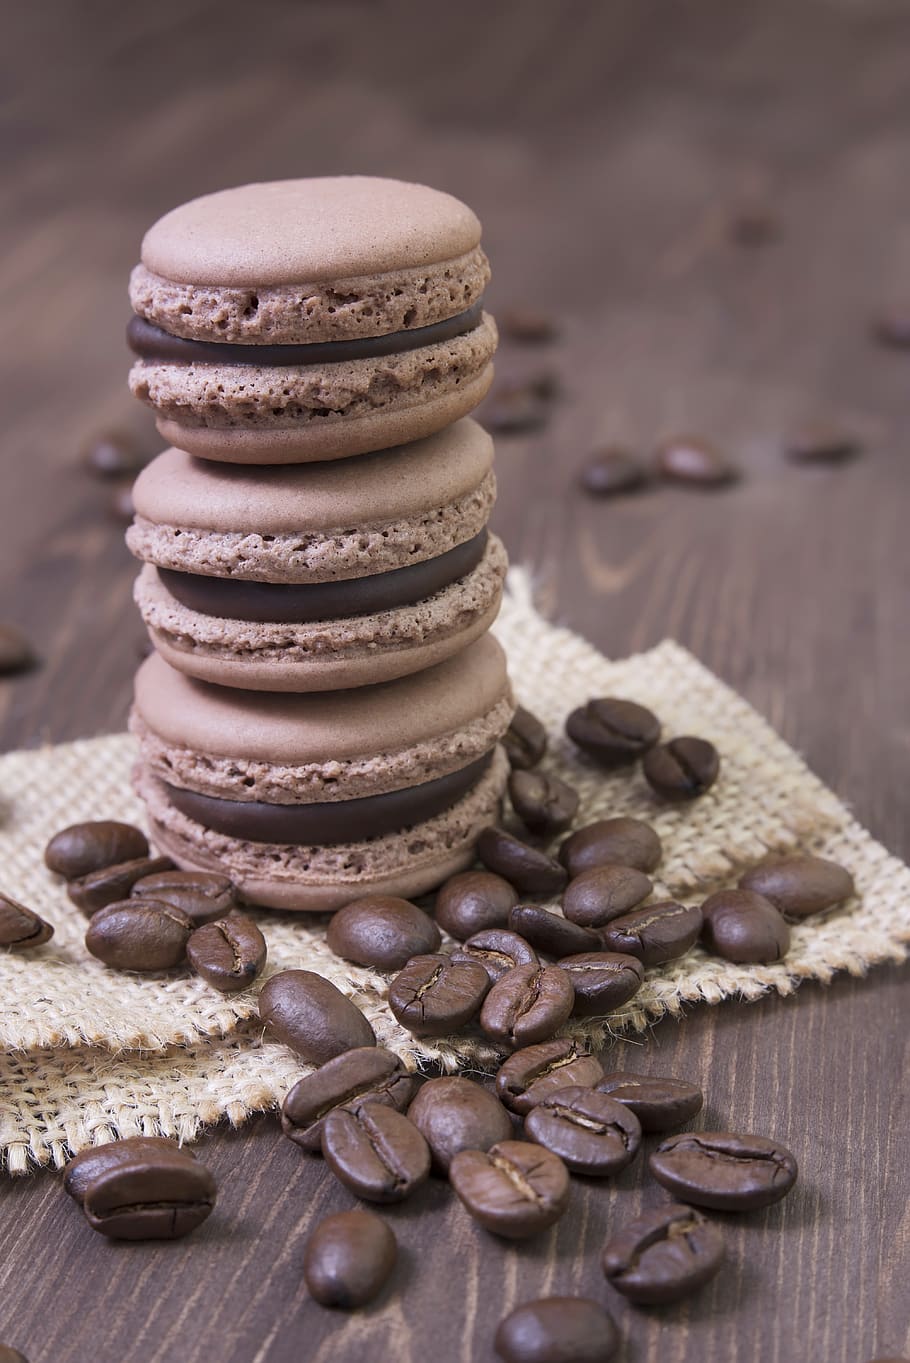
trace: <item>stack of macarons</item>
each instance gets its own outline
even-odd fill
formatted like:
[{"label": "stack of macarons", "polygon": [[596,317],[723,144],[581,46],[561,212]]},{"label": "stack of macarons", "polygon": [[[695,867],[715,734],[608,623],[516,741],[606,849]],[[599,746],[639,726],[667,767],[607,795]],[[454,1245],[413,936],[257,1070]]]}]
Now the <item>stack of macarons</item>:
[{"label": "stack of macarons", "polygon": [[488,631],[499,607],[507,562],[503,546],[487,525],[495,497],[492,441],[468,415],[489,389],[497,330],[482,306],[489,271],[475,214],[452,196],[421,186],[363,176],[254,184],[197,199],[166,215],[148,231],[131,283],[131,390],[151,405],[169,447],[142,472],[134,488],[135,518],[126,539],[142,565],[135,596],[156,651],[139,669],[131,724],[141,746],[136,778],[159,846],[183,868],[226,871],[250,902],[281,908],[331,910],[368,891],[416,896],[472,862],[477,834],[497,816],[508,770],[500,742],[514,710],[503,653]]}]

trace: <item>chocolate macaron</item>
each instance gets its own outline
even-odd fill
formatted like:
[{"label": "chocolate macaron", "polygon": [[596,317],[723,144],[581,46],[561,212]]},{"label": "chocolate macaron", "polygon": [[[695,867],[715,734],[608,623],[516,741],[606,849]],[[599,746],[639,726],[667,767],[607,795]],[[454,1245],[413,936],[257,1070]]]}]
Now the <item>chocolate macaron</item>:
[{"label": "chocolate macaron", "polygon": [[153,654],[137,672],[131,727],[141,745],[135,784],[148,809],[154,841],[182,869],[219,870],[231,876],[248,902],[296,910],[333,910],[368,892],[409,897],[423,893],[472,863],[478,833],[497,818],[509,766],[500,742],[514,711],[502,648],[488,633],[449,660],[408,677],[357,690],[294,695],[236,690],[190,679]]},{"label": "chocolate macaron", "polygon": [[501,543],[486,527],[495,496],[492,441],[477,423],[466,418],[436,435],[388,451],[327,463],[251,468],[200,461],[173,447],[160,455],[140,474],[133,491],[136,519],[126,535],[131,549],[145,564],[136,585],[136,599],[156,648],[171,665],[197,678],[228,686],[275,691],[319,691],[378,683],[435,665],[478,638],[493,622],[499,607],[507,560]]},{"label": "chocolate macaron", "polygon": [[127,337],[136,357],[130,376],[131,391],[156,409],[159,430],[167,441],[198,456],[219,461],[268,464],[337,459],[424,438],[469,413],[490,388],[497,329],[481,305],[490,270],[480,243],[481,224],[471,210],[452,196],[423,186],[385,179],[351,176],[252,184],[198,198],[166,214],[147,232],[129,290],[134,313]]}]

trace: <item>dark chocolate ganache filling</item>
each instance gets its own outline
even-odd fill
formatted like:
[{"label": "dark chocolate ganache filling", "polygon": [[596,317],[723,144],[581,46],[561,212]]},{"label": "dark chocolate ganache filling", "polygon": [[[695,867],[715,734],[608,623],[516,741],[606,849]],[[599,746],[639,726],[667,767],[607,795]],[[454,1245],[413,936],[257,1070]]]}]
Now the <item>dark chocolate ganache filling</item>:
[{"label": "dark chocolate ganache filling", "polygon": [[400,568],[368,576],[323,583],[281,584],[191,574],[158,567],[158,575],[167,590],[183,605],[204,615],[249,622],[303,624],[375,613],[422,601],[471,572],[483,558],[489,533],[484,529],[470,540],[434,558]]},{"label": "dark chocolate ganache filling", "polygon": [[343,801],[284,805],[252,801],[234,801],[206,795],[165,784],[171,803],[186,816],[212,830],[240,840],[285,845],[327,845],[358,841],[396,832],[432,818],[453,806],[477,784],[492,760],[492,750],[464,768],[416,786],[379,795]]},{"label": "dark chocolate ganache filling", "polygon": [[464,312],[430,325],[377,336],[338,341],[300,344],[254,345],[200,341],[176,336],[137,315],[133,316],[127,326],[127,341],[131,350],[142,359],[162,363],[234,365],[293,367],[381,357],[451,340],[476,328],[482,320],[483,304],[482,298]]}]

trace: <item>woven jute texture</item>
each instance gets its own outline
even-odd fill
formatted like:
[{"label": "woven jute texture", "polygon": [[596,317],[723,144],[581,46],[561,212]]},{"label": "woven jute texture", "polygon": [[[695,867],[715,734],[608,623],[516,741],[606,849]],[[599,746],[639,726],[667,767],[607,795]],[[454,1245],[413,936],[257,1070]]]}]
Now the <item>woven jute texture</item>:
[{"label": "woven jute texture", "polygon": [[[665,845],[654,894],[698,901],[771,853],[808,850],[843,862],[854,874],[859,894],[839,911],[795,926],[787,959],[773,966],[734,966],[695,951],[651,974],[638,996],[607,1019],[574,1022],[565,1030],[598,1043],[627,1029],[642,1030],[662,1015],[735,996],[755,1000],[770,989],[788,995],[802,979],[829,980],[838,969],[860,974],[876,963],[903,960],[910,937],[910,870],[876,843],[757,713],[677,644],[668,642],[632,658],[610,662],[577,635],[548,623],[534,610],[527,575],[513,569],[497,632],[508,653],[518,699],[543,719],[552,735],[545,766],[576,786],[583,796],[577,823],[623,813],[648,819]],[[50,835],[69,822],[106,816],[144,822],[128,778],[136,750],[127,734],[0,756],[0,888],[36,908],[55,925],[55,937],[44,948],[0,959],[0,1142],[0,1154],[10,1171],[64,1160],[68,1151],[120,1135],[157,1131],[191,1139],[201,1126],[225,1116],[234,1122],[275,1104],[305,1067],[280,1045],[263,1043],[256,1022],[256,990],[225,998],[189,974],[137,976],[109,971],[85,952],[85,920],[43,864],[42,851]],[[607,775],[580,755],[561,734],[567,711],[595,694],[635,698],[659,713],[666,737],[690,732],[712,739],[722,755],[722,775],[713,790],[694,804],[667,807],[655,800],[638,769]],[[400,1028],[384,1003],[388,977],[335,959],[324,943],[325,919],[260,911],[258,917],[269,944],[268,974],[292,967],[312,968],[338,984],[368,1015],[378,1038],[413,1066],[434,1063],[448,1070],[491,1067],[498,1053],[477,1031],[445,1041],[417,1040]]]}]

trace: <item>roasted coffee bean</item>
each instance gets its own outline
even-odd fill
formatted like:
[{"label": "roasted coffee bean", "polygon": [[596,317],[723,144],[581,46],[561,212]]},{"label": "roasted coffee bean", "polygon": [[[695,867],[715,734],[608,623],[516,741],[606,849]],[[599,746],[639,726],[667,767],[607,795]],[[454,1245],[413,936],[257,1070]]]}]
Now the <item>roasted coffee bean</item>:
[{"label": "roasted coffee bean", "polygon": [[611,921],[601,931],[601,940],[605,950],[636,956],[647,969],[684,955],[697,942],[702,926],[701,910],[696,906],[684,906],[673,901],[660,901]]},{"label": "roasted coffee bean", "polygon": [[558,337],[559,329],[553,318],[547,314],[530,308],[510,308],[504,312],[497,312],[497,326],[502,338],[520,343],[536,345],[553,341]]},{"label": "roasted coffee bean", "polygon": [[732,889],[720,891],[710,896],[702,905],[703,924],[701,937],[706,950],[730,962],[770,964],[784,957],[790,945],[790,929],[778,909],[764,896],[748,890]]},{"label": "roasted coffee bean", "polygon": [[85,935],[85,945],[90,953],[109,967],[121,970],[148,972],[171,969],[184,963],[188,939],[193,927],[191,920],[179,910],[152,900],[129,899],[106,905],[92,916]]},{"label": "roasted coffee bean", "polygon": [[452,960],[471,960],[482,964],[493,984],[515,966],[539,963],[537,953],[523,937],[506,929],[493,928],[473,934],[459,949],[452,953]]},{"label": "roasted coffee bean", "polygon": [[553,775],[537,771],[514,770],[511,774],[508,785],[510,798],[515,811],[529,829],[537,835],[549,835],[563,830],[570,825],[579,805],[579,794],[573,787]]},{"label": "roasted coffee bean", "polygon": [[716,487],[728,484],[737,479],[739,472],[727,457],[720,450],[704,441],[687,437],[675,437],[664,442],[655,453],[655,468],[658,475],[667,480],[695,487]]},{"label": "roasted coffee bean", "polygon": [[192,968],[208,983],[223,993],[233,993],[248,987],[257,979],[265,964],[267,953],[267,945],[262,933],[254,921],[246,915],[234,913],[225,918],[199,926],[193,930],[187,943],[186,954]]},{"label": "roasted coffee bean", "polygon": [[628,1072],[617,1071],[606,1074],[596,1085],[597,1090],[624,1104],[636,1115],[644,1132],[663,1132],[681,1125],[697,1114],[703,1106],[703,1093],[694,1085],[677,1079],[638,1075]]},{"label": "roasted coffee bean", "polygon": [[502,876],[521,893],[546,895],[560,892],[568,878],[563,867],[551,857],[501,829],[491,826],[481,832],[477,846],[478,856],[488,869]]},{"label": "roasted coffee bean", "polygon": [[537,765],[545,754],[548,744],[548,737],[546,729],[539,719],[524,707],[518,706],[514,714],[510,725],[502,740],[512,769],[528,770]]},{"label": "roasted coffee bean", "polygon": [[82,463],[88,471],[102,478],[119,478],[137,474],[146,462],[144,454],[135,438],[127,432],[116,431],[102,433],[89,440],[81,452]]},{"label": "roasted coffee bean", "polygon": [[379,970],[399,970],[414,956],[436,952],[441,940],[439,929],[429,915],[409,901],[391,896],[369,896],[346,905],[334,914],[327,928],[326,941],[332,951],[341,958]]},{"label": "roasted coffee bean", "polygon": [[502,1320],[497,1330],[494,1342],[495,1351],[507,1363],[605,1363],[614,1356],[620,1340],[611,1317],[600,1304],[590,1299],[577,1297],[549,1297],[521,1304]]},{"label": "roasted coffee bean", "polygon": [[68,1164],[64,1178],[64,1190],[79,1203],[91,1227],[108,1237],[133,1240],[179,1238],[192,1230],[209,1216],[216,1199],[216,1183],[209,1170],[175,1142],[159,1138],[137,1137],[84,1150]]},{"label": "roasted coffee bean", "polygon": [[533,432],[541,429],[547,424],[550,415],[549,398],[534,380],[526,382],[503,384],[496,389],[484,409],[482,416],[483,425],[495,434],[520,434]]},{"label": "roasted coffee bean", "polygon": [[53,926],[47,922],[31,909],[0,892],[0,948],[16,951],[25,950],[42,945],[51,939],[54,932]]},{"label": "roasted coffee bean", "polygon": [[282,1105],[281,1122],[284,1133],[303,1149],[313,1153],[320,1152],[324,1118],[333,1110],[363,1102],[377,1103],[405,1111],[413,1098],[417,1087],[415,1078],[406,1072],[399,1058],[383,1047],[369,1046],[355,1048],[338,1055],[298,1081],[287,1094]]},{"label": "roasted coffee bean", "polygon": [[853,435],[828,424],[814,423],[807,425],[791,434],[785,442],[785,455],[792,462],[806,464],[842,464],[859,454],[859,443]]},{"label": "roasted coffee bean", "polygon": [[465,1149],[486,1151],[497,1142],[511,1138],[513,1130],[512,1121],[507,1111],[495,1094],[477,1082],[459,1076],[446,1076],[432,1079],[423,1084],[408,1111],[408,1116],[421,1132],[430,1147],[433,1167],[446,1174],[454,1156]]},{"label": "roasted coffee bean", "polygon": [[637,1118],[629,1109],[594,1088],[571,1086],[557,1091],[536,1105],[525,1118],[525,1131],[528,1137],[557,1154],[571,1171],[597,1176],[609,1176],[622,1170],[633,1160],[641,1144],[641,1128]]},{"label": "roasted coffee bean", "polygon": [[454,876],[443,885],[437,894],[434,912],[438,925],[451,936],[462,941],[481,931],[505,927],[510,909],[517,901],[517,893],[505,879],[491,872],[481,871],[467,871]]},{"label": "roasted coffee bean", "polygon": [[628,912],[647,898],[653,888],[652,881],[642,872],[632,867],[614,865],[601,867],[581,873],[570,882],[564,894],[562,906],[565,917],[576,924],[595,929]]},{"label": "roasted coffee bean", "polygon": [[143,877],[133,885],[130,895],[154,899],[180,909],[198,926],[225,917],[238,903],[235,885],[227,876],[217,873],[197,871],[168,870]]},{"label": "roasted coffee bean", "polygon": [[365,1200],[383,1203],[396,1202],[404,1199],[428,1177],[430,1166],[430,1150],[422,1134],[405,1115],[386,1105],[362,1101],[348,1107],[335,1109],[325,1116],[322,1132],[322,1152],[331,1170],[346,1187]]},{"label": "roasted coffee bean", "polygon": [[594,497],[608,497],[640,489],[649,482],[649,472],[644,462],[629,451],[619,448],[607,448],[593,452],[586,460],[581,469],[578,481],[584,491]]},{"label": "roasted coffee bean", "polygon": [[287,970],[272,976],[261,989],[258,1002],[260,1018],[272,1038],[283,1043],[313,1065],[320,1065],[350,1049],[375,1045],[375,1037],[371,1026],[358,1007],[329,981],[314,972],[303,970]]},{"label": "roasted coffee bean", "polygon": [[509,912],[509,928],[527,940],[538,951],[557,958],[599,949],[600,943],[598,934],[538,905],[518,904]]},{"label": "roasted coffee bean", "polygon": [[644,977],[644,966],[635,956],[596,951],[571,955],[560,960],[558,964],[569,976],[574,988],[573,1016],[603,1016],[613,1011],[636,994],[641,987]]},{"label": "roasted coffee bean", "polygon": [[490,987],[490,977],[482,964],[463,956],[458,960],[440,953],[413,957],[390,984],[388,995],[389,1007],[399,1022],[415,1036],[445,1036],[457,1031],[476,1016]]},{"label": "roasted coffee bean", "polygon": [[856,892],[854,882],[849,871],[833,861],[810,855],[797,855],[759,865],[742,876],[739,882],[740,888],[760,894],[770,901],[787,917],[797,919],[829,910],[842,903]]},{"label": "roasted coffee bean", "polygon": [[364,1209],[354,1209],[329,1216],[320,1221],[308,1239],[303,1260],[304,1279],[311,1296],[322,1306],[350,1310],[364,1306],[379,1294],[394,1269],[397,1257],[397,1244],[393,1231],[377,1214]]},{"label": "roasted coffee bean", "polygon": [[111,820],[87,822],[71,825],[57,833],[47,844],[44,854],[45,865],[52,871],[72,880],[113,865],[149,856],[149,845],[145,834],[139,829],[129,824]]},{"label": "roasted coffee bean", "polygon": [[566,721],[566,732],[573,742],[602,766],[611,769],[630,764],[647,752],[660,738],[660,722],[650,710],[632,701],[610,697],[590,699],[586,705],[571,712]]},{"label": "roasted coffee bean", "polygon": [[574,991],[569,976],[557,966],[530,965],[517,966],[495,983],[488,993],[480,1013],[480,1024],[483,1031],[493,1039],[512,1049],[528,1046],[550,1038],[570,1016],[574,1000]]},{"label": "roasted coffee bean", "polygon": [[720,1232],[691,1207],[671,1203],[647,1211],[621,1229],[608,1243],[603,1254],[603,1271],[610,1285],[628,1299],[639,1305],[661,1305],[677,1301],[700,1289],[717,1274],[724,1258],[724,1243]]},{"label": "roasted coffee bean", "polygon": [[169,1159],[176,1156],[194,1159],[193,1153],[171,1139],[162,1137],[134,1137],[85,1148],[70,1160],[65,1167],[63,1181],[64,1191],[81,1206],[84,1201],[87,1191],[95,1177],[113,1167],[128,1168],[138,1163],[147,1163],[156,1159]]},{"label": "roasted coffee bean", "polygon": [[658,835],[648,824],[636,819],[621,816],[595,822],[571,834],[562,844],[559,851],[559,859],[573,879],[589,870],[608,865],[624,865],[649,873],[659,865],[662,855],[662,847]]},{"label": "roasted coffee bean", "polygon": [[487,1230],[509,1239],[524,1239],[551,1226],[566,1210],[569,1194],[569,1174],[563,1162],[550,1151],[532,1142],[505,1140],[494,1145],[487,1151],[465,1150],[454,1156],[450,1164],[449,1177],[456,1194],[473,1218]]},{"label": "roasted coffee bean", "polygon": [[700,797],[715,784],[720,770],[720,759],[716,748],[708,741],[696,737],[684,736],[652,749],[645,757],[642,768],[644,776],[656,794],[669,801],[684,801]]},{"label": "roasted coffee bean", "polygon": [[31,643],[23,632],[15,626],[8,624],[0,624],[0,676],[11,675],[29,668],[35,663],[36,659]]},{"label": "roasted coffee bean", "polygon": [[586,1050],[582,1044],[568,1038],[558,1038],[521,1049],[506,1059],[496,1075],[496,1091],[504,1105],[514,1112],[524,1115],[557,1090],[572,1085],[592,1088],[603,1076],[602,1065],[598,1057]]},{"label": "roasted coffee bean", "polygon": [[791,1152],[775,1141],[760,1136],[718,1132],[687,1132],[669,1137],[658,1146],[649,1159],[650,1173],[673,1195],[684,1202],[719,1210],[740,1211],[765,1207],[778,1201],[790,1191],[797,1177],[797,1163]]},{"label": "roasted coffee bean", "polygon": [[129,896],[135,883],[144,878],[160,872],[174,870],[174,863],[167,857],[140,857],[97,869],[70,881],[67,885],[67,893],[72,902],[87,916],[91,916],[105,906],[123,900]]}]

